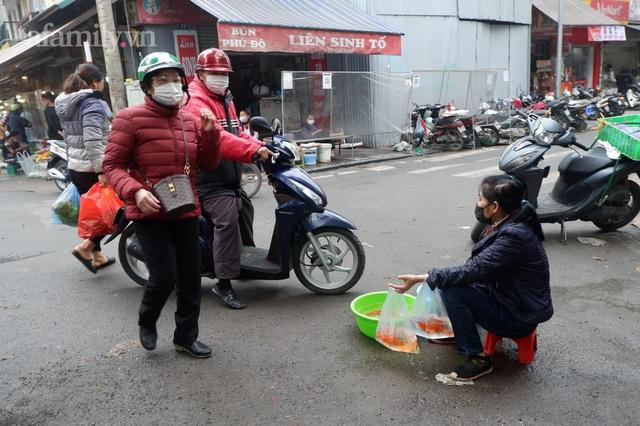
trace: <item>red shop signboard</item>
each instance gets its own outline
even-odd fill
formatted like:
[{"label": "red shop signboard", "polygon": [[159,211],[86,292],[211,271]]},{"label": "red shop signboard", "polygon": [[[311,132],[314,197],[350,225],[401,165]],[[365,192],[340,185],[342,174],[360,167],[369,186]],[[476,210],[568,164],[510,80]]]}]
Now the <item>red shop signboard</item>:
[{"label": "red shop signboard", "polygon": [[597,10],[601,13],[619,22],[624,24],[628,23],[630,7],[629,6],[629,0],[590,0],[591,7]]},{"label": "red shop signboard", "polygon": [[174,35],[175,50],[180,61],[184,67],[187,80],[190,83],[193,79],[195,75],[195,70],[197,62],[197,58],[199,50],[198,48],[197,31],[173,31]]},{"label": "red shop signboard", "polygon": [[213,24],[214,18],[196,6],[188,0],[136,0],[138,15],[138,21],[142,24]]},{"label": "red shop signboard", "polygon": [[328,53],[401,55],[401,35],[351,32],[260,26],[218,23],[219,47],[224,50],[244,52],[279,52],[302,53]]}]

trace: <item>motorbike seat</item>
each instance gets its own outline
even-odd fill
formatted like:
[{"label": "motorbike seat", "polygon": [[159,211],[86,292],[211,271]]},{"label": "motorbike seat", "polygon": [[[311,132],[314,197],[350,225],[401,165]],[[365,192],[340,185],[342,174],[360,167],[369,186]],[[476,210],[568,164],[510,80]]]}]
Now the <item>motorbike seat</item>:
[{"label": "motorbike seat", "polygon": [[548,103],[548,107],[553,108],[559,108],[565,106],[567,103],[567,101],[563,100],[553,100],[555,101],[551,101]]},{"label": "motorbike seat", "polygon": [[573,153],[563,158],[558,167],[559,174],[567,180],[574,182],[590,175],[602,169],[615,164],[615,161],[607,157],[605,148],[599,147],[595,147],[580,157],[577,153]]}]

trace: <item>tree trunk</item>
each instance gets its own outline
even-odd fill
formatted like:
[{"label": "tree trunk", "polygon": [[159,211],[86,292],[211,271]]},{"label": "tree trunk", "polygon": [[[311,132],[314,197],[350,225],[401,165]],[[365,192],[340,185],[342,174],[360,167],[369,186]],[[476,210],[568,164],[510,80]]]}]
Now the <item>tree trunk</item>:
[{"label": "tree trunk", "polygon": [[127,106],[126,102],[125,89],[120,55],[118,49],[118,42],[115,27],[111,0],[96,0],[96,5],[100,28],[106,70],[106,74],[108,78],[109,90],[113,111],[114,113]]}]

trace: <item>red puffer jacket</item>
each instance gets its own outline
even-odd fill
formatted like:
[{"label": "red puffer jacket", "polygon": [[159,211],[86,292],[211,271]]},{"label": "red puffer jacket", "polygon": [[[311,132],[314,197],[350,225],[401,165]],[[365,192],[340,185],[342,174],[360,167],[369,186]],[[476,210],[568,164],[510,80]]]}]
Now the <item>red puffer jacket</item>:
[{"label": "red puffer jacket", "polygon": [[200,214],[200,208],[195,189],[196,169],[210,170],[216,168],[220,160],[219,141],[221,129],[219,125],[208,131],[201,130],[193,116],[176,108],[172,109],[161,106],[147,96],[144,104],[120,110],[114,119],[103,162],[103,171],[108,181],[126,202],[126,215],[128,219],[168,219],[162,212],[149,215],[142,212],[136,205],[135,194],[140,188],[151,190],[145,183],[143,176],[153,185],[163,178],[171,175],[184,173],[184,150],[181,123],[185,131],[191,168],[190,178],[197,206],[196,210],[183,215],[176,219],[196,217]]}]

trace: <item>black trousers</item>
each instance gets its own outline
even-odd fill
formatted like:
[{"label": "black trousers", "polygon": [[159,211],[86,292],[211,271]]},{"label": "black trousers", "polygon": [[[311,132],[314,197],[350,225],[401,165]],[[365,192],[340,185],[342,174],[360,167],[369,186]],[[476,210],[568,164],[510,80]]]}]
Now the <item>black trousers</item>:
[{"label": "black trousers", "polygon": [[[80,195],[86,193],[94,184],[98,182],[98,174],[93,172],[80,172],[72,170],[68,170],[70,180],[76,187]],[[90,239],[94,245],[93,251],[101,251],[101,242],[105,236],[97,236]]]},{"label": "black trousers", "polygon": [[174,343],[189,346],[197,339],[201,297],[201,257],[198,239],[198,222],[196,217],[177,221],[153,220],[138,220],[134,222],[137,237],[145,256],[146,264],[149,271],[149,280],[144,292],[139,312],[139,325],[146,328],[154,328],[161,311],[175,286],[177,299],[177,309],[175,313],[176,328],[174,335]]}]

